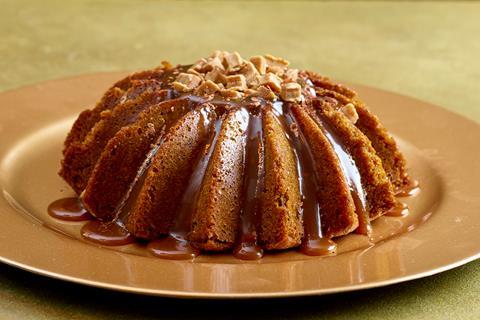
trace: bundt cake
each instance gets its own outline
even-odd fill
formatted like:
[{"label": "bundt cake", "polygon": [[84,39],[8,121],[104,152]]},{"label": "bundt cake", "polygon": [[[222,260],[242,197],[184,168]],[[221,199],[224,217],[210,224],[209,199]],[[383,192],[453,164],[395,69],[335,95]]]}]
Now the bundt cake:
[{"label": "bundt cake", "polygon": [[370,222],[396,206],[395,194],[413,184],[406,171],[406,162],[396,143],[379,121],[357,97],[355,92],[316,73],[289,68],[289,62],[271,55],[257,56],[245,60],[236,52],[217,51],[192,65],[174,66],[166,62],[156,69],[132,74],[114,84],[103,96],[94,108],[81,113],[66,138],[60,175],[79,196],[83,207],[99,222],[120,226],[130,238],[150,240],[153,252],[165,256],[185,253],[195,255],[202,251],[233,251],[236,256],[245,259],[258,259],[264,251],[299,247],[305,254],[318,255],[335,251],[335,245],[330,239],[354,232],[369,235],[371,228]]}]

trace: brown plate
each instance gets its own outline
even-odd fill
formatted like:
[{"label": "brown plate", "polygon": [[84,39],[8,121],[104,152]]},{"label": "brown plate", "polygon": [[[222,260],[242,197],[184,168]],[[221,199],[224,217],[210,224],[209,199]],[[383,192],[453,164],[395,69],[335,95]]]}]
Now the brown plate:
[{"label": "brown plate", "polygon": [[422,190],[418,196],[406,200],[412,210],[407,217],[383,217],[375,221],[373,241],[359,235],[350,235],[339,240],[339,254],[331,257],[309,257],[293,251],[268,255],[260,261],[250,262],[236,260],[229,255],[204,255],[193,261],[177,261],[163,260],[149,255],[141,245],[135,244],[118,247],[103,247],[84,241],[78,232],[83,222],[62,222],[49,217],[46,210],[51,201],[74,194],[57,175],[63,140],[77,114],[94,103],[112,82],[122,77],[123,72],[82,76],[48,82],[0,94],[0,185],[3,195],[0,199],[0,261],[40,274],[89,285],[125,291],[155,295],[214,298],[277,297],[330,293],[375,287],[431,275],[466,263],[480,256],[480,199],[478,185],[480,178],[480,125],[427,103],[381,90],[358,85],[353,86],[396,137],[409,162],[411,175],[420,181]]}]

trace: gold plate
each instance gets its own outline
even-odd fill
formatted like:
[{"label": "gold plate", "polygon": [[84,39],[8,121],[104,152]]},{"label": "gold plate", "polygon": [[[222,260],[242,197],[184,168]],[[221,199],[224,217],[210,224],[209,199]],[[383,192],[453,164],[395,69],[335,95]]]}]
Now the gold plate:
[{"label": "gold plate", "polygon": [[164,260],[150,256],[142,246],[137,244],[118,247],[102,247],[83,240],[78,232],[83,222],[62,222],[49,217],[46,208],[54,200],[74,194],[57,175],[63,141],[72,123],[80,111],[93,105],[110,84],[123,77],[125,73],[104,73],[51,81],[0,94],[0,184],[3,195],[0,199],[0,261],[17,267],[48,276],[93,286],[145,294],[182,297],[233,298],[262,297],[280,297],[331,293],[376,287],[431,275],[466,263],[480,257],[480,200],[478,185],[480,178],[480,125],[435,106],[407,97],[360,85],[353,86],[395,136],[408,160],[412,176],[420,181],[422,189],[418,196],[406,200],[412,210],[407,217],[383,217],[375,221],[373,241],[359,235],[350,235],[339,240],[339,254],[331,257],[309,257],[293,251],[267,255],[262,261],[250,262],[237,260],[229,255],[203,255],[192,261],[176,261]]}]

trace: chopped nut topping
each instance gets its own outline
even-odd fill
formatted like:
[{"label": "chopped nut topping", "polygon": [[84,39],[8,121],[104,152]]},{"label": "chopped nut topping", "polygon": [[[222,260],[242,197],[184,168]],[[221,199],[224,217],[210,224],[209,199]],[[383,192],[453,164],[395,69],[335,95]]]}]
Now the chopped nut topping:
[{"label": "chopped nut topping", "polygon": [[204,79],[206,80],[210,80],[216,83],[220,83],[225,84],[226,82],[226,78],[222,71],[218,69],[214,69],[205,74]]},{"label": "chopped nut topping", "polygon": [[259,96],[265,99],[270,100],[274,100],[276,97],[275,93],[269,88],[265,86],[261,86],[257,88],[258,96]]},{"label": "chopped nut topping", "polygon": [[291,102],[297,102],[301,100],[301,87],[298,83],[293,82],[289,83],[282,84],[281,91],[280,95],[283,100]]},{"label": "chopped nut topping", "polygon": [[258,91],[253,89],[246,89],[244,92],[245,95],[250,96],[258,96]]},{"label": "chopped nut topping", "polygon": [[286,69],[278,66],[268,66],[267,68],[267,72],[272,73],[281,77],[283,77],[285,73]]},{"label": "chopped nut topping", "polygon": [[233,99],[238,99],[243,97],[244,95],[242,92],[231,89],[223,89],[225,90],[221,90],[220,93],[223,97]]},{"label": "chopped nut topping", "polygon": [[202,79],[201,77],[193,74],[185,73],[180,73],[172,84],[176,90],[184,92],[193,90],[195,88],[201,83]]},{"label": "chopped nut topping", "polygon": [[196,75],[197,76],[202,77],[202,74],[195,70],[196,69],[190,68],[187,70],[187,73]]},{"label": "chopped nut topping", "polygon": [[247,82],[249,86],[253,86],[258,85],[258,78],[260,75],[258,71],[252,62],[247,61],[245,63],[240,71],[245,77]]},{"label": "chopped nut topping", "polygon": [[287,69],[285,72],[284,77],[284,81],[289,82],[296,82],[298,78],[299,69]]},{"label": "chopped nut topping", "polygon": [[352,103],[348,103],[340,108],[340,111],[354,124],[358,121],[359,117],[355,107]]},{"label": "chopped nut topping", "polygon": [[265,57],[267,64],[267,66],[272,67],[272,66],[284,68],[287,68],[290,63],[286,60],[282,58],[271,56],[273,55],[266,54]]},{"label": "chopped nut topping", "polygon": [[204,72],[206,71],[205,69],[207,62],[207,60],[203,58],[202,58],[193,65],[192,68],[193,69],[200,72]]},{"label": "chopped nut topping", "polygon": [[181,92],[187,92],[193,90],[191,89],[190,89],[185,85],[179,82],[176,82],[176,81],[172,83],[173,88],[178,91]]},{"label": "chopped nut topping", "polygon": [[227,66],[227,70],[238,70],[241,66],[243,62],[243,60],[237,51],[232,53],[229,53],[225,55],[225,61]]},{"label": "chopped nut topping", "polygon": [[222,59],[218,58],[220,57],[215,57],[213,58],[208,60],[205,67],[205,71],[209,71],[217,69],[220,70],[224,70],[224,67],[222,63]]},{"label": "chopped nut topping", "polygon": [[276,92],[280,92],[281,89],[282,79],[280,78],[276,75],[272,73],[268,73],[263,76],[262,76],[260,80],[260,84],[269,86],[272,90]]},{"label": "chopped nut topping", "polygon": [[241,74],[238,74],[236,75],[227,76],[226,78],[227,88],[230,89],[243,91],[243,90],[247,89],[247,85],[245,76]]},{"label": "chopped nut topping", "polygon": [[165,70],[169,70],[173,68],[173,65],[168,61],[161,61],[161,63],[163,67]]},{"label": "chopped nut topping", "polygon": [[204,95],[210,95],[215,93],[221,90],[221,89],[215,82],[208,80],[207,80],[195,89],[195,94]]},{"label": "chopped nut topping", "polygon": [[[269,55],[252,57],[248,60],[244,60],[237,52],[230,52],[216,50],[209,57],[198,60],[193,66],[183,73],[173,72],[171,76],[175,78],[172,87],[181,92],[193,92],[198,95],[211,95],[217,93],[228,99],[239,99],[245,96],[250,96],[260,101],[260,99],[275,100],[280,97],[286,101],[300,101],[302,97],[302,87],[308,86],[297,69],[289,69],[287,60]],[[165,63],[165,68],[169,67]]]},{"label": "chopped nut topping", "polygon": [[253,56],[255,57],[251,57],[250,60],[261,75],[265,74],[266,72],[267,64],[266,59],[262,56]]}]

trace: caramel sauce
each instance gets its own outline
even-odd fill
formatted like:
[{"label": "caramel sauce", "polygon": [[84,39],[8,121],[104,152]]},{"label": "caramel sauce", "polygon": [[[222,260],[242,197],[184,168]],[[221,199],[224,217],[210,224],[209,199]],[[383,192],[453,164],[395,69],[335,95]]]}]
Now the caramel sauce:
[{"label": "caramel sauce", "polygon": [[373,229],[371,224],[369,215],[368,213],[360,202],[360,200],[357,193],[353,192],[351,192],[352,197],[354,201],[355,206],[359,224],[356,230],[355,229],[355,233],[360,234],[366,235],[366,236],[370,237]]},{"label": "caramel sauce", "polygon": [[81,201],[76,197],[69,197],[60,199],[53,202],[49,205],[47,210],[49,215],[54,218],[61,220],[68,221],[85,221],[90,220],[93,218],[88,212],[82,205]]},{"label": "caramel sauce", "polygon": [[233,252],[233,256],[239,259],[244,260],[258,260],[262,258],[264,253],[263,249],[256,244],[256,241],[248,242],[244,239],[240,244],[236,246]]},{"label": "caramel sauce", "polygon": [[335,242],[329,239],[323,238],[317,239],[310,239],[303,241],[300,247],[300,251],[305,254],[311,256],[317,256],[330,255],[336,253],[337,246]]},{"label": "caramel sauce", "polygon": [[369,237],[371,236],[372,228],[366,202],[366,195],[361,182],[361,176],[355,163],[355,162],[349,153],[344,143],[335,133],[326,119],[324,119],[320,112],[317,112],[318,118],[316,122],[322,130],[325,136],[326,136],[338,157],[343,173],[350,187],[350,191],[355,207],[359,222],[359,227],[354,231],[358,234],[363,234]]},{"label": "caramel sauce", "polygon": [[297,169],[299,180],[300,191],[302,198],[302,215],[305,235],[302,241],[301,252],[308,252],[312,255],[323,255],[322,250],[316,250],[311,245],[331,240],[324,239],[322,231],[320,207],[317,198],[317,194],[318,186],[314,166],[314,162],[312,154],[307,142],[302,132],[292,132],[292,128],[296,125],[295,119],[288,106],[284,105],[281,110],[277,107],[277,116],[282,124],[289,140],[292,145],[297,162]]},{"label": "caramel sauce", "polygon": [[397,191],[395,195],[398,197],[411,197],[416,195],[420,192],[420,188],[419,183],[417,180],[410,180],[409,184],[406,185],[401,188]]},{"label": "caramel sauce", "polygon": [[200,254],[199,250],[191,245],[189,241],[185,240],[185,236],[176,236],[171,234],[163,238],[157,239],[149,242],[147,249],[154,255],[164,259],[175,260],[189,260],[193,259]]},{"label": "caramel sauce", "polygon": [[259,113],[255,115],[250,114],[249,121],[249,125],[247,133],[247,142],[246,147],[243,197],[244,203],[240,219],[240,233],[238,240],[234,249],[233,254],[236,258],[244,260],[257,260],[262,258],[263,254],[263,250],[257,244],[256,227],[257,209],[258,211],[260,193],[263,185],[264,168],[263,139],[262,119]]},{"label": "caramel sauce", "polygon": [[93,242],[107,246],[117,246],[129,244],[135,242],[135,238],[122,226],[115,222],[102,222],[98,220],[93,220],[86,223],[81,229],[81,235],[86,239]]},{"label": "caramel sauce", "polygon": [[409,210],[408,205],[399,201],[397,201],[395,205],[395,206],[385,213],[385,216],[396,217],[403,217],[409,214]]}]

